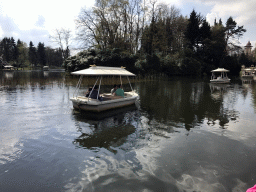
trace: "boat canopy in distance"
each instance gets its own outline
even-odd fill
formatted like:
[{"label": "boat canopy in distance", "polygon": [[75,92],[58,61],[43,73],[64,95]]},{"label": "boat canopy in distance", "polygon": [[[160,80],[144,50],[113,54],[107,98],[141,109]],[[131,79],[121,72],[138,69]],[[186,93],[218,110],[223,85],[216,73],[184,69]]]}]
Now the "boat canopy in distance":
[{"label": "boat canopy in distance", "polygon": [[229,70],[223,68],[219,68],[217,69],[210,71],[212,72],[229,72]]},{"label": "boat canopy in distance", "polygon": [[98,66],[94,65],[90,67],[89,68],[77,71],[70,73],[73,75],[89,75],[102,76],[106,75],[121,76],[136,76],[136,75],[128,71],[123,67],[112,67]]}]

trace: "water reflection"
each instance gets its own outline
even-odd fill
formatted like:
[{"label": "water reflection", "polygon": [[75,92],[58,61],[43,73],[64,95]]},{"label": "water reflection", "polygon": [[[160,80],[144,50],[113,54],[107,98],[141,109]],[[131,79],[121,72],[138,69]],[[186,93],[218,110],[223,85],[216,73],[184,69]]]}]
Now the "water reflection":
[{"label": "water reflection", "polygon": [[[184,127],[188,130],[201,125],[206,119],[209,125],[219,124],[221,128],[227,128],[228,123],[231,121],[237,120],[239,113],[234,109],[229,106],[234,106],[238,99],[236,95],[238,94],[240,88],[229,85],[215,85],[198,81],[193,81],[185,79],[172,80],[174,81],[158,82],[156,81],[139,83],[138,90],[144,90],[139,92],[141,99],[141,108],[149,113],[149,119],[154,119],[161,123],[171,122],[177,126],[175,127]],[[140,88],[141,85],[144,89]],[[183,122],[182,126],[179,125]],[[224,104],[228,102],[228,105]]]},{"label": "water reflection", "polygon": [[73,143],[78,147],[82,147],[87,149],[98,150],[97,148],[105,148],[115,153],[117,152],[111,148],[118,147],[122,145],[126,142],[128,136],[134,133],[136,129],[138,115],[138,111],[135,105],[123,108],[99,113],[93,113],[81,112],[74,110],[73,115],[77,123],[76,122],[77,127],[77,131],[81,133],[81,135],[75,139]]},{"label": "water reflection", "polygon": [[44,76],[44,77],[48,77],[49,75],[49,71],[45,71],[43,72]]},{"label": "water reflection", "polygon": [[[69,99],[75,88],[77,80],[73,82],[66,77],[64,73],[57,73],[50,71],[49,76],[45,76],[43,71],[19,72],[15,71],[12,79],[8,79],[4,74],[0,72],[0,103],[1,107],[0,118],[0,187],[4,191],[175,191],[221,191],[244,191],[255,184],[255,140],[256,84],[233,83],[226,87],[213,87],[207,82],[190,78],[175,78],[160,80],[136,82],[134,88],[140,95],[140,101],[139,108],[134,107],[110,111],[96,115],[73,110],[72,103]],[[111,86],[106,89],[110,90]]]},{"label": "water reflection", "polygon": [[4,72],[4,74],[7,80],[8,79],[10,79],[8,80],[13,79],[14,73],[14,71],[6,72],[8,71]]},{"label": "water reflection", "polygon": [[227,93],[227,89],[231,86],[228,84],[213,84],[211,83],[209,84],[211,92],[211,96],[213,100],[222,100],[224,96],[225,93]]}]

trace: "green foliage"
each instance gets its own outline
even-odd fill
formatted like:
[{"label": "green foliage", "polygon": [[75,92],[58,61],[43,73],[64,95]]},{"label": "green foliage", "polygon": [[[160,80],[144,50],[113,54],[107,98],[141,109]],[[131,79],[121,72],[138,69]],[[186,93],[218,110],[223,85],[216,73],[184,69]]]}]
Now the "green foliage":
[{"label": "green foliage", "polygon": [[249,67],[253,64],[251,60],[249,60],[248,56],[246,56],[244,52],[240,55],[239,62],[239,63],[242,67],[243,64],[245,67]]},{"label": "green foliage", "polygon": [[86,68],[87,68],[91,65],[104,66],[121,67],[122,66],[126,67],[129,71],[134,71],[134,67],[137,56],[128,54],[124,52],[123,52],[119,49],[115,49],[103,51],[97,51],[93,49],[90,49],[80,52],[74,56],[70,57],[69,58],[65,60],[63,65],[66,70],[69,71],[73,71],[80,70]]},{"label": "green foliage", "polygon": [[46,53],[44,45],[44,43],[39,42],[37,49],[37,55],[38,61],[41,67],[45,66],[46,64]]},{"label": "green foliage", "polygon": [[29,48],[29,53],[28,51],[29,58],[28,58],[30,63],[32,64],[36,64],[37,62],[37,53],[35,52],[37,52],[35,47],[34,46],[32,41],[30,41]]},{"label": "green foliage", "polygon": [[238,61],[237,57],[235,56],[228,56],[224,57],[220,64],[220,67],[222,67],[230,70],[230,74],[233,75],[234,75],[238,76],[240,71],[241,71],[241,65]]},{"label": "green foliage", "polygon": [[201,73],[201,62],[196,58],[191,49],[185,49],[183,55],[181,65],[181,74],[184,75],[200,75]]},{"label": "green foliage", "polygon": [[161,67],[163,72],[168,75],[179,75],[180,73],[180,69],[178,65],[178,63],[179,59],[174,56],[168,55],[164,57],[162,61],[162,65]]},{"label": "green foliage", "polygon": [[[54,66],[61,66],[63,62],[63,58],[61,57],[60,56],[60,50],[58,49],[53,49],[49,47],[45,48],[43,43],[39,43],[37,49],[34,45],[32,41],[30,41],[29,46],[27,48],[27,44],[18,39],[16,44],[13,37],[9,38],[5,37],[0,42],[0,54],[2,57],[3,62],[5,62],[14,66],[15,67],[21,67],[40,64],[41,66],[45,65]],[[70,53],[65,53],[68,54]]]},{"label": "green foliage", "polygon": [[185,37],[188,41],[188,47],[191,49],[198,46],[198,43],[200,36],[199,23],[200,25],[199,14],[198,16],[194,9],[190,15],[189,22],[186,29],[185,33]]}]

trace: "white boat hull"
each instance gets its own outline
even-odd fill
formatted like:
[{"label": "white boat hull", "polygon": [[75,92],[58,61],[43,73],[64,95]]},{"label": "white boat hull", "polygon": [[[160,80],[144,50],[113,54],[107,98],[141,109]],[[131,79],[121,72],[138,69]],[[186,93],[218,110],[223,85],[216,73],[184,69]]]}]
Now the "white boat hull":
[{"label": "white boat hull", "polygon": [[70,99],[73,103],[73,107],[76,109],[87,111],[98,112],[104,111],[117,108],[123,107],[135,104],[135,102],[138,96],[135,92],[129,92],[124,95],[129,95],[124,97],[120,97],[108,96],[108,100],[98,101],[100,100],[93,99],[89,99],[86,97],[75,97]]},{"label": "white boat hull", "polygon": [[230,83],[230,79],[214,79],[209,81],[212,83],[217,83],[221,84]]}]

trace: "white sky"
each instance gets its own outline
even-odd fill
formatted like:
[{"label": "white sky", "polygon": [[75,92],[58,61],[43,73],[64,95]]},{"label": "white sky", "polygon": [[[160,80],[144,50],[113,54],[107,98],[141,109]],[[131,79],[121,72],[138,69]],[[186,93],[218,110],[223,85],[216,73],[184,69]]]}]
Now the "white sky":
[{"label": "white sky", "polygon": [[[19,39],[29,44],[29,41],[32,41],[36,47],[39,42],[43,42],[47,46],[54,46],[49,40],[49,35],[54,29],[63,27],[64,28],[68,28],[75,32],[74,18],[79,14],[81,7],[90,7],[94,5],[94,0],[74,0],[70,1],[50,0],[39,1],[31,0],[0,0],[0,38],[9,37],[13,37],[16,41]],[[244,27],[247,31],[241,40],[241,45],[245,45],[250,40],[254,49],[256,41],[256,0],[158,0],[158,2],[165,2],[180,9],[182,16],[189,16],[193,9],[197,12],[206,17],[208,22],[212,25],[215,18],[221,18],[224,24],[228,17],[232,16],[239,26],[244,25]]]}]

